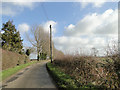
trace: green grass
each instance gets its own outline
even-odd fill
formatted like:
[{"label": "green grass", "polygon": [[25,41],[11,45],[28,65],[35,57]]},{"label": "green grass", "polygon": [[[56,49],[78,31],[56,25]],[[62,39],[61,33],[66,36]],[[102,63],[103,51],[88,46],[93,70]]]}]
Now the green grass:
[{"label": "green grass", "polygon": [[72,79],[73,78],[63,72],[58,68],[52,64],[51,63],[47,63],[47,68],[51,76],[52,76],[56,83],[58,87],[59,88],[63,88],[68,89],[77,88],[77,87],[74,80]]},{"label": "green grass", "polygon": [[20,70],[32,64],[36,63],[36,61],[32,61],[34,62],[28,62],[30,63],[19,65],[21,66],[15,66],[17,67],[6,69],[8,70],[2,70],[4,71],[0,72],[0,77],[2,77],[2,79],[0,79],[0,81],[3,80],[4,80],[10,76],[16,73]]}]

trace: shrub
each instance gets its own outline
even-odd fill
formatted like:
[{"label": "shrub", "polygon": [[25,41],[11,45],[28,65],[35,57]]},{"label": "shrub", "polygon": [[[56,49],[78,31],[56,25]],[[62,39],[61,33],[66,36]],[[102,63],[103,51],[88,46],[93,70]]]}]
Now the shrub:
[{"label": "shrub", "polygon": [[94,85],[95,86],[102,88],[119,88],[118,75],[117,76],[114,66],[115,68],[115,66],[114,62],[106,62],[102,60],[100,59],[102,58],[100,58],[89,56],[70,55],[63,55],[65,56],[57,59],[57,58],[53,61],[54,65],[60,67],[65,73],[70,75],[71,76],[75,77],[76,83],[77,81],[77,86],[80,87],[86,86],[86,85],[90,86],[90,87]]}]

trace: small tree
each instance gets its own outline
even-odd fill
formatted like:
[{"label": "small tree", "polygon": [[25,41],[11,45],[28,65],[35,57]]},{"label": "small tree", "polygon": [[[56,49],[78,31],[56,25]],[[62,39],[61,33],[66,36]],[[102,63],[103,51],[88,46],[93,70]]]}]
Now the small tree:
[{"label": "small tree", "polygon": [[26,51],[26,55],[29,56],[31,52],[30,53],[30,49],[27,49]]}]

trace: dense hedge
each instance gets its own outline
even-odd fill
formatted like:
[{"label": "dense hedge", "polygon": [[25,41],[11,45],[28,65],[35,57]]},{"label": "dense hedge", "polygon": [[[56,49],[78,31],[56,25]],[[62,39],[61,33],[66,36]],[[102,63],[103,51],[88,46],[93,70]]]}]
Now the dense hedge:
[{"label": "dense hedge", "polygon": [[[24,64],[30,62],[30,59],[25,55],[21,55],[17,53],[5,50],[1,49],[0,49],[2,52],[2,70],[3,70],[14,67],[18,65]],[[1,62],[1,58],[0,60]]]},{"label": "dense hedge", "polygon": [[[100,59],[104,59],[102,58],[93,57],[81,56],[76,56],[70,55],[72,56],[68,55],[70,56],[65,56],[59,59],[59,58],[54,60],[53,65],[58,67],[65,73],[73,77],[75,77],[75,81],[77,82],[77,86],[79,87],[83,87],[86,86],[92,88],[90,87],[103,88],[110,88],[115,89],[120,88],[119,75],[119,74],[115,73],[119,70],[116,71],[115,65],[113,59],[109,58],[104,58],[105,59],[104,61]],[[111,60],[113,61],[110,61]]]}]

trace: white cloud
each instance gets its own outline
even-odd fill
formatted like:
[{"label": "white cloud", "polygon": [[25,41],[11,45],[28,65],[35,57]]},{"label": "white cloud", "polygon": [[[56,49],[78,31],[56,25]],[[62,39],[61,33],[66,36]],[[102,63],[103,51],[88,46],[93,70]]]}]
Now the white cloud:
[{"label": "white cloud", "polygon": [[[94,13],[86,15],[84,18],[79,21],[78,22],[76,25],[71,24],[65,27],[65,29],[64,36],[60,37],[54,37],[54,40],[53,38],[56,48],[63,51],[63,52],[70,51],[68,52],[72,51],[73,52],[75,50],[79,50],[79,48],[86,49],[84,50],[89,51],[90,49],[94,47],[98,49],[100,55],[104,54],[104,50],[108,43],[111,39],[115,39],[118,40],[118,20],[117,16],[118,14],[117,9],[115,10],[109,9],[107,10],[103,13],[102,14]],[[86,52],[88,53],[90,52]]]},{"label": "white cloud", "polygon": [[3,0],[5,1],[1,1],[4,2],[48,2],[50,0]]},{"label": "white cloud", "polygon": [[106,2],[108,1],[106,0],[86,0],[88,1],[84,0],[77,0],[80,1],[81,7],[84,8],[89,4],[92,4],[94,8],[95,7],[100,7]]},{"label": "white cloud", "polygon": [[18,25],[18,29],[20,32],[20,33],[24,34],[22,33],[29,32],[27,31],[31,28],[30,27],[28,24],[24,23]]},{"label": "white cloud", "polygon": [[56,32],[56,28],[57,22],[50,20],[52,21],[47,21],[47,22],[43,24],[44,29],[48,32],[50,31],[50,26],[51,24],[53,34],[57,33]]},{"label": "white cloud", "polygon": [[67,25],[69,26],[64,28],[67,30],[73,30],[75,26],[76,25],[71,24],[69,25]]},{"label": "white cloud", "polygon": [[56,48],[59,50],[63,51],[65,54],[66,52],[71,54],[72,53],[76,52],[77,51],[81,53],[81,50],[87,54],[91,54],[91,49],[93,48],[97,48],[95,49],[99,50],[98,55],[105,55],[106,51],[105,53],[105,49],[110,41],[113,40],[117,39],[115,40],[117,41],[118,40],[117,37],[118,36],[113,37],[109,36],[111,37],[103,37],[92,35],[94,36],[88,36],[84,38],[82,36],[80,37],[71,36],[67,37],[69,36],[55,37],[53,39],[54,43]]},{"label": "white cloud", "polygon": [[118,13],[117,9],[115,10],[110,9],[106,10],[103,14],[99,14],[95,13],[89,14],[87,15],[75,25],[74,26],[73,28],[72,26],[72,31],[69,27],[71,26],[64,27],[66,28],[65,33],[65,35],[70,36],[68,35],[72,36],[70,35],[74,36],[78,36],[83,35],[90,34],[94,35],[92,34],[117,34],[118,32],[118,26],[117,28],[118,24]]},{"label": "white cloud", "polygon": [[8,7],[10,6],[7,6],[3,8],[0,8],[1,12],[0,13],[2,15],[6,15],[9,16],[7,15],[11,16],[15,16],[16,14],[17,13],[10,8]]},{"label": "white cloud", "polygon": [[24,2],[24,0],[20,0],[20,3],[19,1],[13,2],[12,3],[13,5],[18,6],[22,8],[26,7],[32,9],[33,9],[34,5],[34,3],[32,2]]},{"label": "white cloud", "polygon": [[82,8],[85,8],[87,5],[92,4],[92,7],[97,7],[98,8],[103,6],[105,4],[103,3],[110,2],[119,2],[119,0],[76,0],[74,1],[80,2]]},{"label": "white cloud", "polygon": [[[46,32],[49,32],[50,30],[50,25],[52,25],[52,31],[54,35],[56,31],[56,26],[57,22],[53,21],[47,21],[47,22],[42,24],[43,27]],[[19,32],[23,34],[24,33],[29,31],[30,30],[30,26],[26,23],[23,23],[18,25],[18,30],[21,31]]]},{"label": "white cloud", "polygon": [[[67,52],[72,53],[76,51],[79,51],[80,49],[85,50],[85,52],[90,54],[90,52],[91,54],[90,49],[94,47],[98,49],[104,49],[104,48],[107,44],[107,43],[104,38],[102,38],[94,36],[84,38],[80,37],[73,37],[63,36],[61,37],[57,37],[53,38],[54,43],[56,48],[64,52],[65,54]],[[105,51],[101,51],[99,53],[103,52]]]},{"label": "white cloud", "polygon": [[2,10],[2,12],[0,12],[1,15],[11,16],[15,16],[16,15],[24,10],[24,8],[28,8],[32,10],[34,7],[34,3],[30,2],[2,2],[2,7],[1,5],[0,10]]}]

